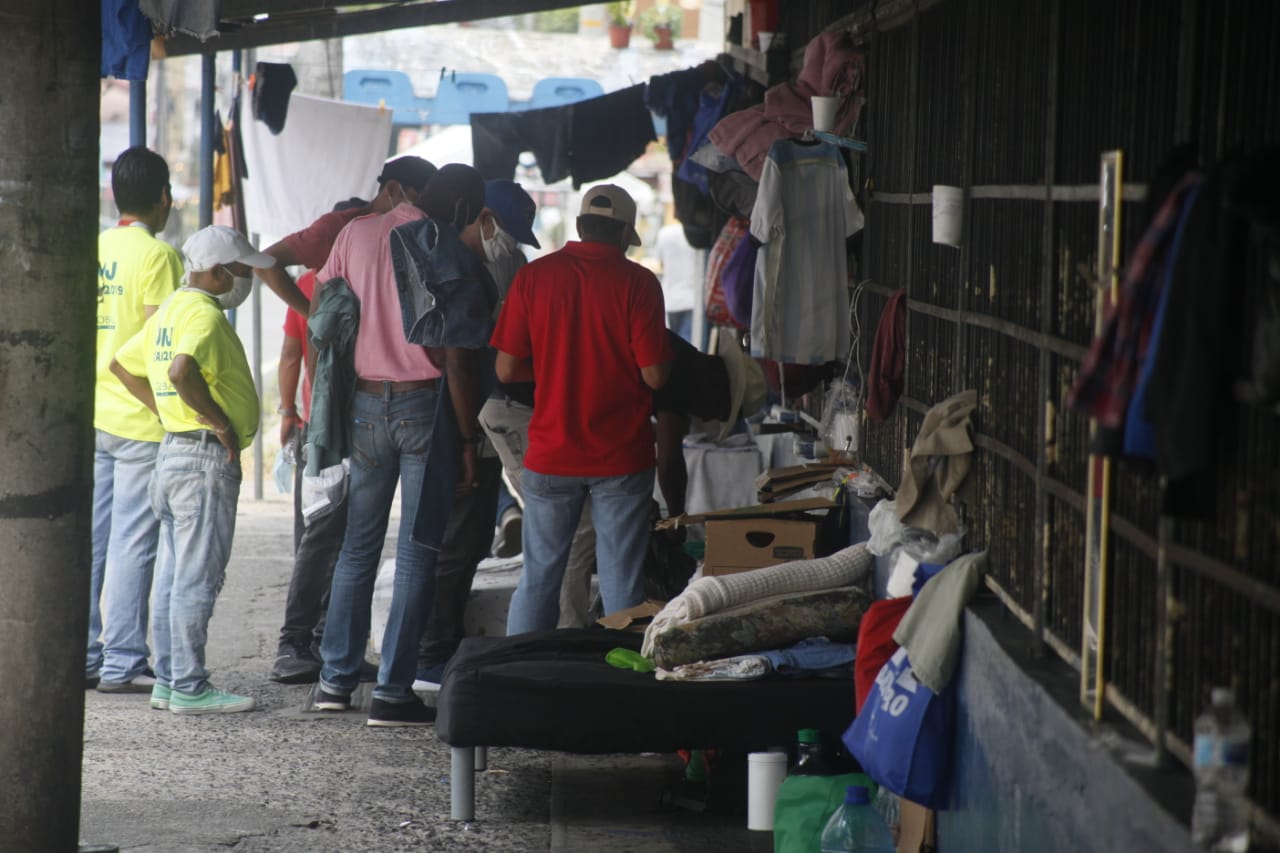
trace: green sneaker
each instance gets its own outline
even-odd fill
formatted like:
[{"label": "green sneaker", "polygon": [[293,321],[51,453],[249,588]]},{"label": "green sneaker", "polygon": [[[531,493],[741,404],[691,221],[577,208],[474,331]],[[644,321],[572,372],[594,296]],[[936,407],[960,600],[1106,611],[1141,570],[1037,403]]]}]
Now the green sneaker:
[{"label": "green sneaker", "polygon": [[175,690],[170,691],[169,712],[181,715],[190,715],[243,712],[252,710],[255,706],[254,698],[237,695],[216,689],[210,686],[200,693],[194,695]]},{"label": "green sneaker", "polygon": [[157,683],[152,688],[150,699],[150,708],[158,710],[167,710],[170,708],[171,694],[171,688]]}]

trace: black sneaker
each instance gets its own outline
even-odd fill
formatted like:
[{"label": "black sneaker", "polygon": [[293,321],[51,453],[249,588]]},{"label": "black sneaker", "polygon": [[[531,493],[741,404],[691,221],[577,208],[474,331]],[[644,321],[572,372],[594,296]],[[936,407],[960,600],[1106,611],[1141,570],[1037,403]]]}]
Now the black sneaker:
[{"label": "black sneaker", "polygon": [[313,707],[319,711],[331,711],[340,712],[349,710],[351,706],[350,697],[328,692],[318,685],[315,689]]},{"label": "black sneaker", "polygon": [[435,722],[436,710],[427,706],[415,696],[412,700],[402,703],[395,703],[375,698],[371,701],[367,727],[401,727],[428,726]]},{"label": "black sneaker", "polygon": [[310,648],[284,642],[279,649],[277,658],[269,675],[269,681],[285,684],[302,684],[318,682],[322,662],[312,654]]}]

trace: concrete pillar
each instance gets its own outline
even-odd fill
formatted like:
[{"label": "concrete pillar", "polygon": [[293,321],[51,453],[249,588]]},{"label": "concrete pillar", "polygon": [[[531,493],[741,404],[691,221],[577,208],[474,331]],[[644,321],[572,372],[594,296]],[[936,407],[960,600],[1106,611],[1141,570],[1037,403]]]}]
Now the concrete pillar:
[{"label": "concrete pillar", "polygon": [[5,4],[5,49],[0,52],[0,78],[5,80],[5,119],[0,125],[0,400],[0,667],[4,698],[0,703],[0,850],[75,851],[78,841],[89,569],[98,174],[100,22],[97,7],[87,8],[81,0],[47,0],[41,3]]}]

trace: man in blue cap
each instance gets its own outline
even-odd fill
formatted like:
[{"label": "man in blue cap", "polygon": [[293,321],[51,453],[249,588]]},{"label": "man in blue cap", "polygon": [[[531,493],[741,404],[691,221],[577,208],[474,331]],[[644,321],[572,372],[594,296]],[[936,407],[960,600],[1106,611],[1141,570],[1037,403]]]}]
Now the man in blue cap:
[{"label": "man in blue cap", "polygon": [[[415,691],[435,692],[446,664],[463,637],[463,616],[478,563],[490,550],[503,466],[494,445],[486,438],[478,448],[475,487],[455,495],[436,566],[435,597],[419,648],[418,671],[414,686]],[[535,202],[517,182],[493,179],[485,184],[485,205],[478,218],[485,267],[496,282],[500,295],[495,317],[517,271],[526,263],[519,244],[540,247],[532,231],[536,210]],[[492,372],[493,350],[489,350],[489,368]]]}]

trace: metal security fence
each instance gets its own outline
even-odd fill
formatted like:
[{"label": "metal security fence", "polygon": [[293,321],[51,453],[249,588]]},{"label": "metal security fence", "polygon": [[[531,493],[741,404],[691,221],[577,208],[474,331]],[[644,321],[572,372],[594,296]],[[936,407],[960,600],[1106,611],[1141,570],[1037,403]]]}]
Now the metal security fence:
[{"label": "metal security fence", "polygon": [[[1146,188],[1166,152],[1183,140],[1197,140],[1205,163],[1238,148],[1280,143],[1280,5],[1269,0],[1043,0],[902,0],[861,5],[832,26],[848,27],[868,51],[867,105],[860,130],[870,148],[854,165],[868,217],[858,269],[862,363],[868,363],[874,329],[889,295],[905,287],[909,298],[906,391],[892,418],[864,429],[862,456],[893,480],[929,406],[966,387],[980,391],[974,469],[964,510],[970,548],[990,549],[991,585],[1036,636],[1071,664],[1079,667],[1085,594],[1088,421],[1062,404],[1093,334],[1096,290],[1099,156],[1105,150],[1122,149],[1125,167],[1121,227],[1127,255],[1139,236]],[[1186,762],[1192,724],[1215,684],[1233,684],[1254,729],[1250,794],[1264,826],[1274,833],[1280,818],[1280,413],[1237,402],[1221,440],[1235,450],[1210,486],[1219,507],[1215,523],[1175,521],[1160,516],[1161,486],[1153,472],[1121,461],[1113,465],[1104,670],[1107,701],[1151,738],[1154,746]],[[964,234],[958,249],[931,242],[931,188],[940,183],[966,189]],[[1261,300],[1267,277],[1261,259],[1252,259],[1244,299]]]}]

